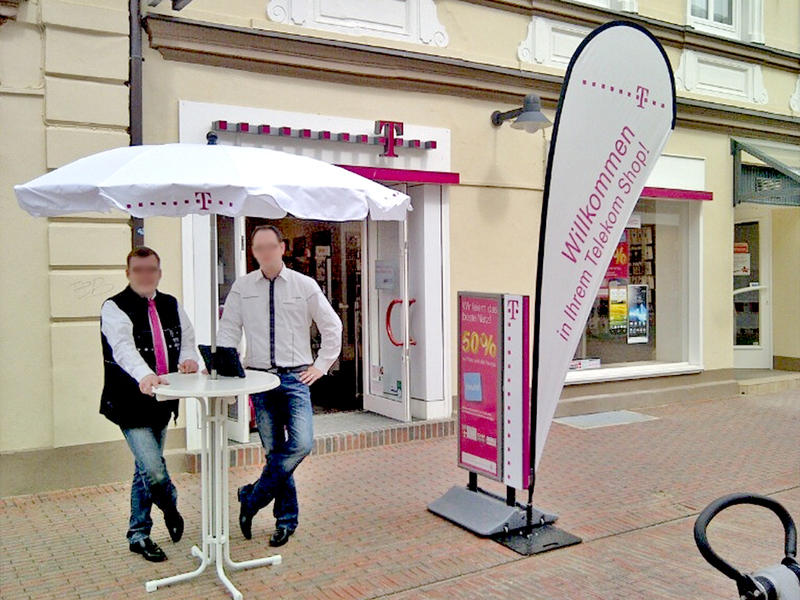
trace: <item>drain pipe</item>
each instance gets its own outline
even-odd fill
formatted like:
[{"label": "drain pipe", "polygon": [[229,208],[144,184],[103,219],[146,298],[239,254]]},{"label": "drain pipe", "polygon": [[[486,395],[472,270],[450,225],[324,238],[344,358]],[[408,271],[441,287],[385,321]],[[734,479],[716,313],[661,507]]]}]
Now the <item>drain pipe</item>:
[{"label": "drain pipe", "polygon": [[[142,145],[142,122],[143,118],[142,99],[142,32],[140,0],[129,0],[129,7],[129,124],[130,146]],[[144,222],[142,218],[131,217],[132,235],[132,244],[134,248],[144,245]]]}]

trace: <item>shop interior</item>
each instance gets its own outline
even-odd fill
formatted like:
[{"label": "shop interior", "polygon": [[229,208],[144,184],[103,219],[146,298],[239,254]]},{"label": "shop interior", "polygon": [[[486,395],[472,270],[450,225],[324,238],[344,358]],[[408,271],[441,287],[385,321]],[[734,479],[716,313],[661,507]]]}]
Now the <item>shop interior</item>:
[{"label": "shop interior", "polygon": [[629,222],[620,239],[591,310],[584,332],[569,370],[581,370],[680,361],[686,359],[686,331],[684,313],[687,300],[687,283],[685,225],[689,210],[680,203],[666,200],[640,199]]},{"label": "shop interior", "polygon": [[[249,249],[249,239],[254,228],[263,224],[276,225],[283,233],[286,245],[284,260],[286,266],[311,277],[316,281],[341,319],[343,327],[342,353],[327,375],[310,387],[314,413],[360,410],[363,406],[362,374],[361,281],[362,224],[358,222],[335,222],[306,220],[287,217],[282,219],[245,218],[242,233],[246,258],[246,273],[257,269],[258,265]],[[221,308],[235,278],[235,222],[232,218],[218,217],[219,256],[218,275],[220,304]],[[312,326],[312,351],[315,355],[321,341],[319,332]]]}]

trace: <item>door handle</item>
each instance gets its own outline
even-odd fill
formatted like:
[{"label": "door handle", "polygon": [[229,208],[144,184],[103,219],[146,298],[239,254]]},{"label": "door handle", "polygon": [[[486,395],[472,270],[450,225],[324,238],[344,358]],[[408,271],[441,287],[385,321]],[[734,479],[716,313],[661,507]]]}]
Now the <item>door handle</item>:
[{"label": "door handle", "polygon": [[768,289],[768,286],[764,286],[758,285],[760,286],[756,286],[741,288],[734,290],[732,294],[734,296],[745,293],[750,292],[764,290]]},{"label": "door handle", "polygon": [[[391,343],[395,346],[403,346],[403,342],[398,340],[394,337],[391,325],[391,316],[395,305],[404,303],[402,299],[394,299],[388,304],[386,315],[386,332]],[[409,345],[416,345],[416,341],[409,336]],[[409,300],[409,307],[417,301],[413,298]]]}]

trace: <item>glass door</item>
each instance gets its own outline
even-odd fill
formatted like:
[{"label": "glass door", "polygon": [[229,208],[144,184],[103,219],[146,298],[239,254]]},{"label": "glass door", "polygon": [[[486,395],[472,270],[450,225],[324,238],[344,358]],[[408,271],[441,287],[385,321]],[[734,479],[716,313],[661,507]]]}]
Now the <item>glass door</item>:
[{"label": "glass door", "polygon": [[[249,247],[244,234],[244,217],[233,217],[217,216],[217,281],[219,305],[218,316],[221,317],[225,302],[234,281],[246,273],[246,253]],[[250,411],[248,395],[240,395],[235,402],[228,405],[228,418],[227,429],[229,439],[242,443],[250,442]],[[244,354],[246,339],[243,335],[244,341],[240,350]]]},{"label": "glass door", "polygon": [[771,241],[769,216],[756,218],[737,220],[734,226],[733,271],[734,347],[734,367],[739,368],[751,368],[768,369],[772,367],[770,285]]},{"label": "glass door", "polygon": [[364,265],[362,271],[365,275],[364,298],[365,311],[363,330],[366,334],[364,341],[364,409],[372,411],[401,421],[410,421],[409,368],[410,347],[413,342],[410,338],[407,324],[409,318],[407,258],[407,222],[385,221],[375,221],[368,219],[365,223],[367,247],[363,255]]}]

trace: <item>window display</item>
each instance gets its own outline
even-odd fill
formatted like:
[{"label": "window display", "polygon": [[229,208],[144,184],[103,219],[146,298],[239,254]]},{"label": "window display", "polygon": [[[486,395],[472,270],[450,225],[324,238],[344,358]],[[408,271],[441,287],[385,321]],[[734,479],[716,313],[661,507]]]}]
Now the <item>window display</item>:
[{"label": "window display", "polygon": [[592,308],[583,336],[570,367],[570,371],[671,362],[686,362],[688,351],[688,299],[689,221],[693,209],[686,203],[664,200],[640,199],[616,249]]}]

